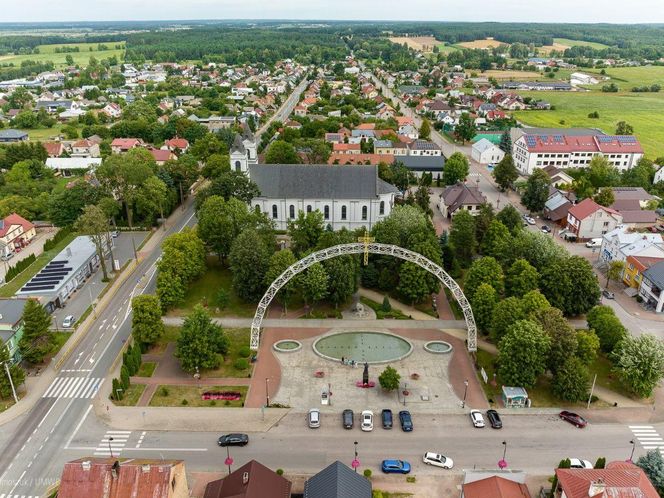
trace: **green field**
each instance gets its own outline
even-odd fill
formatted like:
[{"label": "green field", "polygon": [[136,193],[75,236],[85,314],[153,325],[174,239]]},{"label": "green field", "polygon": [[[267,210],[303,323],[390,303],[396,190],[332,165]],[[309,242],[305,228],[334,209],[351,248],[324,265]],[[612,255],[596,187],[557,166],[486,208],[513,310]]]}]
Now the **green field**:
[{"label": "green field", "polygon": [[[609,82],[614,82],[623,90],[629,90],[634,86],[638,86],[658,84],[664,87],[664,66],[641,66],[639,67],[627,67],[609,68],[605,69],[606,76],[610,78]],[[601,83],[597,86],[601,87],[605,83]],[[592,71],[600,76],[598,71]],[[582,69],[581,72],[587,72]]]},{"label": "green field", "polygon": [[456,46],[452,45],[449,45],[445,43],[442,43],[437,45],[439,52],[444,54],[457,51],[461,49],[460,48]]},{"label": "green field", "polygon": [[[609,134],[614,133],[617,122],[624,121],[632,125],[647,155],[651,159],[664,155],[664,93],[633,93],[629,92],[607,93],[594,91],[590,92],[520,92],[525,96],[546,100],[557,109],[550,111],[520,111],[513,113],[516,119],[525,124],[540,127],[588,127],[599,128]],[[599,113],[600,119],[588,119],[588,114],[595,111]]]},{"label": "green field", "polygon": [[[122,42],[109,42],[101,43],[107,46],[109,50],[98,51],[98,43],[83,43],[40,45],[38,54],[18,55],[8,55],[0,56],[0,64],[4,64],[11,63],[18,66],[24,61],[28,60],[38,62],[52,61],[57,66],[62,66],[66,65],[66,56],[71,55],[76,65],[84,65],[88,63],[90,57],[94,57],[98,60],[100,60],[116,56],[119,62],[124,59],[125,48],[125,41]],[[80,52],[62,53],[55,53],[56,47],[78,47]],[[114,49],[115,45],[122,45],[123,49]]]},{"label": "green field", "polygon": [[566,45],[571,47],[576,46],[587,46],[597,50],[601,50],[610,47],[600,43],[584,41],[567,39],[563,38],[554,38],[554,42],[562,45]]}]

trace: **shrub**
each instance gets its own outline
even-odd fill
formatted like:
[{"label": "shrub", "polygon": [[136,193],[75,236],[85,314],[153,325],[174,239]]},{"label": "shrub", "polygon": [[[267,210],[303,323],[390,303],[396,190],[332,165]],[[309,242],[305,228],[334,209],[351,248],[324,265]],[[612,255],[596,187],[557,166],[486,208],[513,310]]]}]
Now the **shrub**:
[{"label": "shrub", "polygon": [[36,259],[36,255],[32,254],[15,264],[17,265],[8,268],[5,278],[5,282],[9,282],[32,264]]},{"label": "shrub", "polygon": [[385,295],[383,300],[382,307],[382,311],[386,312],[384,313],[390,313],[388,312],[392,311],[392,307],[390,303],[389,297],[386,295]]},{"label": "shrub", "polygon": [[239,359],[235,360],[234,365],[235,369],[240,370],[245,370],[250,367],[249,366],[249,362],[244,358],[237,358]]},{"label": "shrub", "polygon": [[159,391],[159,394],[164,397],[166,397],[169,395],[169,391],[167,387],[164,386],[163,385]]},{"label": "shrub", "polygon": [[215,400],[211,400],[209,404],[209,406],[216,406],[216,402]]},{"label": "shrub", "polygon": [[71,233],[72,233],[72,227],[65,227],[57,232],[55,236],[51,239],[47,240],[44,244],[43,248],[44,252],[48,251],[54,248],[57,244]]},{"label": "shrub", "polygon": [[406,479],[407,482],[410,483],[414,483],[416,482],[416,478],[413,476],[408,476]]},{"label": "shrub", "polygon": [[364,477],[368,479],[370,479],[372,475],[372,473],[371,469],[365,469],[363,472]]},{"label": "shrub", "polygon": [[251,349],[247,346],[243,346],[239,351],[239,355],[243,358],[248,358],[251,354]]},{"label": "shrub", "polygon": [[187,399],[183,399],[182,398],[181,405],[185,406],[189,404],[188,403]]},{"label": "shrub", "polygon": [[599,457],[596,462],[594,466],[594,469],[604,469],[606,464],[606,458],[604,457]]},{"label": "shrub", "polygon": [[125,390],[129,387],[130,383],[130,381],[129,377],[130,377],[128,369],[125,365],[122,365],[120,373],[120,377],[121,387]]},{"label": "shrub", "polygon": [[276,470],[276,474],[280,476],[282,476],[284,473],[283,469],[279,468]]}]

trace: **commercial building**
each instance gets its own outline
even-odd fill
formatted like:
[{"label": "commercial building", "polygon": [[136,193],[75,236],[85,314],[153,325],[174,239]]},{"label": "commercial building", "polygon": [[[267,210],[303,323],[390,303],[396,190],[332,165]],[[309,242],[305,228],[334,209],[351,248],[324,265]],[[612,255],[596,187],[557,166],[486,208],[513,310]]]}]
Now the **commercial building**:
[{"label": "commercial building", "polygon": [[639,290],[639,294],[647,304],[651,305],[658,314],[664,311],[664,262],[659,262],[644,271],[642,275],[642,281]]}]

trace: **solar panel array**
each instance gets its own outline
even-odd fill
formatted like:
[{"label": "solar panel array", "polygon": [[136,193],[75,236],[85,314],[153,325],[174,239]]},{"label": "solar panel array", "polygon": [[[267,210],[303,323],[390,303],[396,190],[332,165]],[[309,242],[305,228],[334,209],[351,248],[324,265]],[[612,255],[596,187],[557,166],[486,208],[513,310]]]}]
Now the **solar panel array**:
[{"label": "solar panel array", "polygon": [[535,147],[537,143],[536,141],[536,137],[531,135],[526,135],[525,138],[526,142],[528,147]]},{"label": "solar panel array", "polygon": [[54,260],[49,263],[34,277],[26,284],[22,287],[21,291],[45,291],[52,290],[58,286],[62,281],[73,269],[69,264],[69,260]]}]

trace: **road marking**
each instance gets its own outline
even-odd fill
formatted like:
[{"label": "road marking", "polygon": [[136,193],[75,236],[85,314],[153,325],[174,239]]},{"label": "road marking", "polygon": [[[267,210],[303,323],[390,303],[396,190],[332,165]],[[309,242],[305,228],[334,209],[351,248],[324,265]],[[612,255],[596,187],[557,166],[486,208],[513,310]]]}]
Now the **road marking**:
[{"label": "road marking", "polygon": [[94,405],[90,404],[85,412],[83,416],[72,433],[70,437],[65,445],[65,449],[69,447],[70,444],[76,433],[77,433],[87,417],[93,406]]},{"label": "road marking", "polygon": [[135,447],[136,448],[140,448],[141,445],[146,434],[146,431],[143,431]]},{"label": "road marking", "polygon": [[664,440],[653,426],[648,425],[628,426],[638,441],[642,448],[649,450],[658,449],[663,456],[664,454]]},{"label": "road marking", "polygon": [[119,456],[131,435],[131,431],[106,431],[99,444],[92,455],[97,456],[104,456],[108,457],[112,454],[115,456]]},{"label": "road marking", "polygon": [[104,379],[87,377],[57,377],[43,395],[42,398],[91,398],[102,384]]}]

